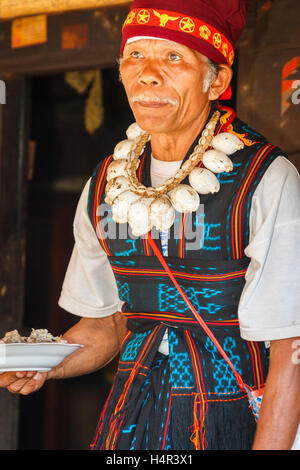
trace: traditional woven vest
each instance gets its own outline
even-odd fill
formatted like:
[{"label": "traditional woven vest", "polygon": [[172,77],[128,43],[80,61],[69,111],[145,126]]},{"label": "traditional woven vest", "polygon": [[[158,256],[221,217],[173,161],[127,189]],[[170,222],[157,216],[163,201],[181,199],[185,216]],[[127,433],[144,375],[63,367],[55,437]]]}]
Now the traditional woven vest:
[{"label": "traditional woven vest", "polygon": [[[100,162],[92,177],[88,202],[88,213],[101,245],[107,254],[117,281],[120,299],[124,301],[123,313],[128,317],[128,332],[123,342],[117,376],[110,396],[100,419],[92,448],[115,449],[143,448],[160,449],[250,448],[255,426],[253,417],[249,411],[246,396],[239,388],[232,372],[211,341],[204,333],[153,253],[145,237],[123,236],[126,231],[112,220],[110,206],[104,205],[107,168],[112,160],[111,156]],[[215,133],[232,132],[244,142],[245,147],[231,156],[234,168],[232,172],[219,174],[220,189],[218,193],[200,196],[202,207],[197,212],[189,215],[176,214],[176,221],[169,234],[167,263],[191,302],[216,336],[232,362],[247,384],[256,389],[263,385],[267,374],[268,360],[264,343],[241,340],[237,315],[238,304],[245,282],[245,274],[250,261],[243,252],[249,241],[249,218],[252,196],[264,173],[274,159],[283,153],[238,118],[232,109],[223,107]],[[167,327],[169,332],[169,353],[167,374],[169,384],[166,389],[160,419],[164,424],[163,429],[152,423],[152,433],[139,430],[139,421],[135,422],[132,401],[136,401],[149,380],[148,372],[153,368],[157,349]],[[151,146],[149,142],[142,156],[137,178],[146,186],[151,186],[150,176]],[[158,246],[162,249],[160,237],[153,231]],[[184,161],[190,156],[199,136],[187,154]]]}]

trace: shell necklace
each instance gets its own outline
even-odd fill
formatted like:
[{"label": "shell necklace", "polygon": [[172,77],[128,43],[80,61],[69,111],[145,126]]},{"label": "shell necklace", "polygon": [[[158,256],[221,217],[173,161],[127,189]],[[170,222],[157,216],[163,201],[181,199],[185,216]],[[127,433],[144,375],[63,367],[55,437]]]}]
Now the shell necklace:
[{"label": "shell necklace", "polygon": [[[137,177],[136,172],[140,162],[140,157],[150,136],[134,122],[126,131],[127,139],[118,143],[114,150],[113,159],[107,170],[107,181],[105,193],[105,202],[111,204],[113,220],[118,223],[128,223],[134,236],[143,236],[154,227],[160,231],[167,231],[173,225],[175,218],[175,211],[182,213],[190,213],[196,211],[200,204],[199,194],[205,194],[219,192],[220,184],[214,173],[229,172],[233,169],[232,160],[227,156],[243,148],[244,144],[236,135],[226,132],[214,136],[215,129],[221,113],[217,110],[206,125],[194,150],[187,161],[183,163],[181,167],[172,178],[167,179],[164,184],[154,187],[147,187],[140,183]],[[180,183],[189,175],[189,185]],[[198,168],[197,165],[201,160],[205,168]],[[206,150],[211,146],[212,150]]]}]

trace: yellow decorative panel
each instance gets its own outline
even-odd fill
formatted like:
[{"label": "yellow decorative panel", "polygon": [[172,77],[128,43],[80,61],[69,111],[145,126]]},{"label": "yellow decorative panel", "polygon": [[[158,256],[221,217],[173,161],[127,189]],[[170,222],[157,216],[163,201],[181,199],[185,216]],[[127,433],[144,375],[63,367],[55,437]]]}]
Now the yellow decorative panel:
[{"label": "yellow decorative panel", "polygon": [[47,15],[37,15],[37,16],[21,18],[13,20],[11,28],[11,48],[17,48],[35,45],[45,43],[47,40]]}]

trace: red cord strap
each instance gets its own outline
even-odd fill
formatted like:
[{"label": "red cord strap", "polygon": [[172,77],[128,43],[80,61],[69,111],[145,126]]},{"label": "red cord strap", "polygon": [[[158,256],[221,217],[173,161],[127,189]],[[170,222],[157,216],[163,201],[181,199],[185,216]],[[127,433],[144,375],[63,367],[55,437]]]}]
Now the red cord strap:
[{"label": "red cord strap", "polygon": [[241,376],[235,369],[232,363],[220,344],[205,322],[198,313],[189,300],[186,296],[184,292],[178,284],[174,276],[157,246],[151,235],[151,232],[148,231],[147,238],[154,252],[157,257],[172,281],[179,292],[181,296],[188,306],[192,312],[198,322],[211,340],[216,347],[219,352],[226,361],[232,370],[234,374],[239,386],[242,391],[246,391],[245,390],[244,384]]}]

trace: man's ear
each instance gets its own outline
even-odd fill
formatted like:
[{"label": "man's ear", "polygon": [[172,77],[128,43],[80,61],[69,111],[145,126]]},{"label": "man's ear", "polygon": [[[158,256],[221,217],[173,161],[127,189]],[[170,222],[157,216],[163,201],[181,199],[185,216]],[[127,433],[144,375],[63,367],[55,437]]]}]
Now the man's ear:
[{"label": "man's ear", "polygon": [[220,64],[219,66],[219,70],[218,75],[215,79],[210,87],[208,95],[209,100],[212,101],[217,100],[226,90],[230,84],[230,83],[232,79],[233,72],[231,68],[231,67],[226,64]]}]

